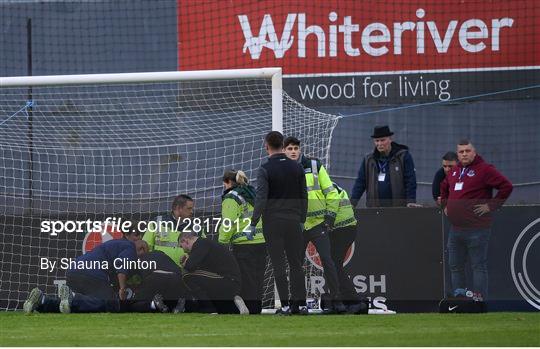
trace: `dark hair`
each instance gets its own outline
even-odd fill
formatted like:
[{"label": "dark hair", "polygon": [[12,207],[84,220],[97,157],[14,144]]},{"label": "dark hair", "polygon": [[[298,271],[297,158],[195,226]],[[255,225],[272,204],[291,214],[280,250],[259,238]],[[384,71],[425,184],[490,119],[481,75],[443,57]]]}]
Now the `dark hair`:
[{"label": "dark hair", "polygon": [[458,161],[458,158],[456,153],[452,151],[448,151],[442,158],[442,160],[451,161]]},{"label": "dark hair", "polygon": [[460,139],[458,143],[458,145],[467,145],[471,144],[472,146],[472,144],[469,139],[463,138],[464,139]]},{"label": "dark hair", "polygon": [[183,207],[185,206],[187,202],[191,201],[192,203],[193,199],[189,196],[184,194],[182,194],[175,197],[172,204],[172,208],[173,210],[178,207]]},{"label": "dark hair", "polygon": [[276,131],[271,131],[266,135],[265,140],[265,142],[271,150],[281,150],[283,146],[283,136],[280,132]]},{"label": "dark hair", "polygon": [[187,239],[195,237],[199,237],[199,235],[195,232],[191,230],[183,230],[179,236],[178,241],[179,242],[183,239]]},{"label": "dark hair", "polygon": [[133,235],[142,236],[143,234],[142,232],[134,228],[131,230],[126,231],[122,230],[123,237],[124,236],[128,236]]},{"label": "dark hair", "polygon": [[296,137],[290,136],[284,139],[283,146],[284,148],[291,144],[293,145],[300,146],[300,142]]},{"label": "dark hair", "polygon": [[232,181],[234,184],[243,185],[248,184],[249,181],[247,176],[243,171],[239,170],[226,170],[221,181],[226,182]]}]

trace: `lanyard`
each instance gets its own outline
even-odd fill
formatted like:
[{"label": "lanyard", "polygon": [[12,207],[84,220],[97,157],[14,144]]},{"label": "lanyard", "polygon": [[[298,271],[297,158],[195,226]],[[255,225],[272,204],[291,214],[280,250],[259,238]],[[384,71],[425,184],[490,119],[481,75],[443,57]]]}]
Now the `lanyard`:
[{"label": "lanyard", "polygon": [[458,182],[461,182],[461,180],[464,175],[464,174],[468,173],[468,168],[466,167],[464,168],[462,168],[459,176]]},{"label": "lanyard", "polygon": [[377,160],[377,165],[379,169],[379,172],[385,173],[385,167],[387,164],[389,160],[387,160],[383,162],[379,160]]}]

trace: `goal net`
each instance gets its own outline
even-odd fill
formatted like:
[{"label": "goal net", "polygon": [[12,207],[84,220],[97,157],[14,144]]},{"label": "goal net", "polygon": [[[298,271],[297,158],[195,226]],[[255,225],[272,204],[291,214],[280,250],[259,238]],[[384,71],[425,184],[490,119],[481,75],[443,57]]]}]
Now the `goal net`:
[{"label": "goal net", "polygon": [[[250,69],[229,71],[149,73],[10,78],[0,78],[0,231],[2,264],[0,272],[0,309],[19,309],[30,291],[35,286],[43,287],[49,293],[54,293],[58,284],[63,282],[65,271],[57,268],[50,272],[42,268],[41,258],[58,259],[76,257],[96,242],[84,231],[62,232],[54,236],[42,230],[44,221],[103,221],[107,217],[122,217],[126,219],[147,220],[169,211],[172,200],[177,194],[187,194],[194,197],[196,217],[217,217],[220,213],[223,171],[227,169],[243,169],[251,179],[266,156],[263,147],[263,138],[269,130],[282,128],[284,135],[293,135],[302,140],[305,151],[327,163],[331,135],[339,117],[315,111],[301,105],[281,91],[281,69]],[[272,306],[274,290],[270,267],[266,274],[265,306]],[[109,231],[101,239],[118,238],[117,232]]]}]

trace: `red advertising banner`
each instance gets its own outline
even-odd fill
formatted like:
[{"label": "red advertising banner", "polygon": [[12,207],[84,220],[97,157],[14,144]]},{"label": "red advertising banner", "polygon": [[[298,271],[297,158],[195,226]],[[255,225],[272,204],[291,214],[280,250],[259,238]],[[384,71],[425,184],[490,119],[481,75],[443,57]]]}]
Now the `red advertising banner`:
[{"label": "red advertising banner", "polygon": [[282,66],[286,74],[303,74],[447,69],[540,66],[540,2],[533,0],[512,1],[504,0],[479,0],[379,1],[296,0],[288,1],[265,0],[261,1],[234,0],[228,1],[182,1],[178,0],[178,69],[183,70],[240,68]]}]

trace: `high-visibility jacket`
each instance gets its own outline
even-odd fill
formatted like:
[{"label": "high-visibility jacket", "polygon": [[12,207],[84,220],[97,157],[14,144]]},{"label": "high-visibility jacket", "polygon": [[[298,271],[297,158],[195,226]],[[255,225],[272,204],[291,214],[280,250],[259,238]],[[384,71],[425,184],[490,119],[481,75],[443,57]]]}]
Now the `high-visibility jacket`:
[{"label": "high-visibility jacket", "polygon": [[339,207],[334,224],[334,228],[339,228],[343,227],[356,225],[357,221],[354,214],[354,210],[346,191],[335,183],[332,183],[338,192],[340,200],[339,201]]},{"label": "high-visibility jacket", "polygon": [[308,203],[307,216],[304,228],[308,230],[322,223],[327,219],[334,220],[337,214],[339,206],[339,196],[337,190],[335,189],[329,176],[321,162],[317,159],[308,158],[302,155],[301,162],[304,168],[306,183],[308,194]]},{"label": "high-visibility jacket", "polygon": [[252,240],[248,240],[244,231],[249,229],[251,224],[250,220],[253,214],[254,206],[253,207],[254,189],[250,186],[237,186],[225,191],[222,197],[222,221],[219,228],[219,242],[225,244],[259,244],[265,242],[262,227],[262,219],[257,223],[256,232]]},{"label": "high-visibility jacket", "polygon": [[[188,222],[179,225],[177,231],[175,228],[178,220],[171,214],[156,217],[155,221],[158,223],[157,227],[149,226],[142,239],[147,242],[149,247],[149,251],[162,251],[173,260],[176,264],[180,266],[180,262],[185,253],[183,249],[179,245],[178,240],[183,228],[187,228]],[[205,237],[204,233],[201,229],[200,236]],[[189,229],[193,229],[192,225]]]}]

